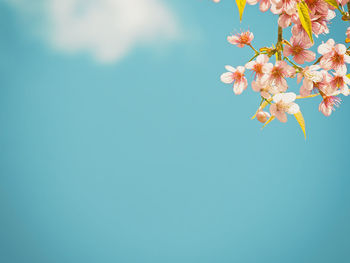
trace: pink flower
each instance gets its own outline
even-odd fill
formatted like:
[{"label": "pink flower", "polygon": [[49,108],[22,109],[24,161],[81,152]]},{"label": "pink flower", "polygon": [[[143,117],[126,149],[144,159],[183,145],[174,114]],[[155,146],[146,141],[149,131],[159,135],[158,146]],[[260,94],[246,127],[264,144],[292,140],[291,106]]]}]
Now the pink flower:
[{"label": "pink flower", "polygon": [[327,16],[329,7],[328,8],[328,4],[323,0],[305,0],[305,4],[306,3],[308,7],[311,12],[311,14],[315,14],[316,13],[319,15]]},{"label": "pink flower", "polygon": [[293,0],[271,0],[272,5],[271,8],[271,12],[275,14],[280,14],[283,12],[287,13],[288,15],[292,15],[296,13],[297,3],[297,1]]},{"label": "pink flower", "polygon": [[[325,34],[329,33],[328,24],[330,19],[331,19],[335,16],[335,12],[331,11],[333,10],[328,10],[328,14],[325,18],[325,16],[317,15],[310,15],[312,27],[312,33],[316,36],[321,35],[319,34],[325,33]],[[292,32],[293,36],[301,35],[303,38],[310,40],[305,30],[301,24],[300,19],[295,20],[297,21],[292,21],[296,24],[292,27]]]},{"label": "pink flower", "polygon": [[326,94],[330,94],[334,92],[332,90],[331,92],[330,81],[332,80],[332,76],[327,72],[329,71],[321,70],[322,78],[322,80],[317,82],[314,82],[314,89],[318,91],[322,94],[322,93]]},{"label": "pink flower", "polygon": [[278,21],[278,25],[282,27],[282,28],[286,28],[286,27],[290,26],[294,19],[295,21],[296,19],[296,14],[290,15],[286,13],[282,13],[279,17]]},{"label": "pink flower", "polygon": [[271,115],[275,116],[276,118],[282,122],[286,122],[287,121],[287,117],[286,113],[291,114],[295,114],[300,111],[299,105],[295,103],[294,102],[296,98],[296,94],[291,92],[289,93],[280,93],[273,96],[273,100],[275,103],[270,106],[270,109]]},{"label": "pink flower", "polygon": [[298,20],[292,27],[291,31],[293,36],[300,38],[302,38],[304,42],[311,42],[309,37],[307,33],[304,29],[300,22],[300,20]]},{"label": "pink flower", "polygon": [[230,84],[234,82],[233,89],[234,93],[237,95],[241,94],[247,87],[248,83],[246,78],[244,74],[245,68],[241,66],[238,66],[236,70],[233,66],[225,66],[226,70],[228,70],[228,72],[222,74],[221,76],[221,80],[223,83]]},{"label": "pink flower", "polygon": [[319,105],[319,111],[323,113],[326,117],[330,116],[332,112],[333,111],[335,110],[335,106],[338,107],[339,107],[340,103],[341,103],[341,99],[335,96],[325,96],[324,95],[323,100]]},{"label": "pink flower", "polygon": [[347,96],[349,95],[349,91],[348,86],[350,84],[350,80],[346,75],[346,70],[340,69],[333,73],[333,77],[330,82],[330,86],[333,90],[334,91],[338,91],[336,90],[340,89],[340,91],[343,95]]},{"label": "pink flower", "polygon": [[270,99],[271,98],[271,94],[273,95],[279,93],[279,91],[278,87],[273,84],[270,84],[266,82],[264,83],[260,81],[262,80],[258,80],[256,81],[252,81],[252,89],[256,92],[260,92],[260,94],[262,97],[266,99]]},{"label": "pink flower", "polygon": [[324,34],[328,34],[329,33],[329,29],[328,27],[329,21],[335,17],[336,15],[334,11],[329,9],[328,10],[328,14],[326,15],[322,15],[314,14],[316,15],[311,15],[312,28],[312,32],[317,36],[324,33]]},{"label": "pink flower", "polygon": [[259,1],[260,3],[260,11],[265,12],[270,8],[271,2],[270,0],[247,0],[247,3],[250,5],[254,5],[258,3]]},{"label": "pink flower", "polygon": [[259,111],[256,115],[257,120],[262,123],[264,123],[270,118],[270,114],[267,112],[263,111]]},{"label": "pink flower", "polygon": [[262,82],[267,82],[267,83],[276,85],[279,89],[282,92],[286,91],[288,87],[287,82],[285,78],[294,76],[295,74],[295,69],[287,64],[285,61],[277,61],[274,67],[272,63],[266,63],[263,67],[263,73],[266,73],[265,74],[261,79]]},{"label": "pink flower", "polygon": [[246,64],[245,67],[250,70],[251,70],[255,73],[254,80],[257,76],[258,79],[264,75],[263,71],[262,70],[264,65],[268,62],[269,58],[267,55],[263,54],[259,55],[258,55],[255,61],[251,61]]},{"label": "pink flower", "polygon": [[345,63],[350,63],[350,57],[346,53],[346,49],[345,45],[341,44],[339,44],[335,45],[335,43],[333,39],[329,39],[326,43],[322,43],[318,48],[318,52],[322,55],[323,55],[320,62],[321,67],[325,69],[326,70],[330,70],[330,69],[346,71],[346,67]]},{"label": "pink flower", "polygon": [[325,80],[321,81],[325,84],[323,86],[322,83],[318,83],[320,84],[319,90],[321,95],[323,99],[321,103],[319,105],[319,111],[320,111],[326,116],[330,116],[333,110],[334,112],[335,108],[336,107],[334,106],[339,107],[341,100],[340,98],[336,97],[336,96],[340,94],[340,90],[334,90],[334,89],[330,84],[332,77],[327,71],[322,71],[323,75],[327,79],[328,83],[327,84]]},{"label": "pink flower", "polygon": [[230,36],[227,37],[228,42],[234,45],[236,45],[241,48],[245,46],[246,45],[250,45],[252,40],[254,39],[254,36],[252,32],[248,31],[244,32],[242,32],[242,33]]},{"label": "pink flower", "polygon": [[311,65],[313,66],[305,67],[301,73],[298,73],[297,78],[298,83],[300,82],[302,78],[304,78],[303,83],[300,89],[300,95],[303,96],[308,96],[314,88],[314,84],[317,83],[321,82],[323,80],[323,76],[321,72],[317,71],[317,70],[321,68],[317,65]]},{"label": "pink flower", "polygon": [[306,62],[304,61],[310,62],[316,59],[316,54],[313,52],[307,49],[311,47],[312,43],[308,41],[304,41],[304,39],[300,37],[295,37],[293,36],[290,40],[291,46],[287,45],[285,47],[283,52],[284,56],[288,57],[288,56],[292,55],[295,62],[299,64],[303,64]]}]

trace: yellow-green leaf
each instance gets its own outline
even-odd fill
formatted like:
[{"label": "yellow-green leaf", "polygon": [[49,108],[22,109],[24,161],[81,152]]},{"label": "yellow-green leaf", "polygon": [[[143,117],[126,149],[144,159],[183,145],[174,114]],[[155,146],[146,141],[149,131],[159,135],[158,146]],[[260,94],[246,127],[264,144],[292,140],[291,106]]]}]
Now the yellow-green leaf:
[{"label": "yellow-green leaf", "polygon": [[299,111],[298,113],[294,114],[295,117],[303,132],[305,139],[306,139],[305,121],[301,112]]},{"label": "yellow-green leaf", "polygon": [[304,1],[302,1],[297,4],[297,6],[299,17],[299,18],[304,29],[308,35],[312,43],[315,41],[313,41],[312,32],[312,26],[308,7]]},{"label": "yellow-green leaf", "polygon": [[299,95],[295,98],[297,99],[301,99],[312,98],[320,95],[320,93],[315,93],[317,94],[312,94],[307,96],[303,96]]},{"label": "yellow-green leaf", "polygon": [[324,0],[325,2],[332,6],[336,8],[339,8],[338,4],[336,0]]},{"label": "yellow-green leaf", "polygon": [[347,74],[346,77],[350,78],[350,74]]},{"label": "yellow-green leaf", "polygon": [[261,129],[262,129],[273,120],[275,119],[275,116],[271,116],[265,123]]},{"label": "yellow-green leaf", "polygon": [[244,9],[246,4],[246,0],[236,0],[236,3],[238,8],[240,19],[241,22],[242,18],[242,17]]}]

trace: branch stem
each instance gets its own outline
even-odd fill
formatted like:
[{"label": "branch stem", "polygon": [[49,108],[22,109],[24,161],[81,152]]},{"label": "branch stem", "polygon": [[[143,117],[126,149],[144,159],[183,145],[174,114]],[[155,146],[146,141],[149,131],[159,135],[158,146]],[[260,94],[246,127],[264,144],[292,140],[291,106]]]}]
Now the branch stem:
[{"label": "branch stem", "polygon": [[276,59],[277,61],[282,59],[282,47],[283,35],[283,31],[282,27],[278,26],[278,39],[276,45],[277,52],[276,53]]},{"label": "branch stem", "polygon": [[299,66],[297,65],[293,62],[287,57],[284,57],[285,61],[286,60],[294,66],[294,68],[295,68],[301,71],[304,70]]},{"label": "branch stem", "polygon": [[250,46],[252,50],[253,49],[256,54],[259,54],[260,52],[254,48],[251,44],[248,44],[249,48]]}]

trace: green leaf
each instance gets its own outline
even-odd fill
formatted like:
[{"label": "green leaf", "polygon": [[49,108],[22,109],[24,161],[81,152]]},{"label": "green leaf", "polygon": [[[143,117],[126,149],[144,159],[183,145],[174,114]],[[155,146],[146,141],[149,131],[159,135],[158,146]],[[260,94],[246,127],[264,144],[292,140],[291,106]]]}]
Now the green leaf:
[{"label": "green leaf", "polygon": [[306,139],[305,121],[301,112],[299,111],[298,113],[294,114],[295,117],[303,132],[305,139]]},{"label": "green leaf", "polygon": [[261,129],[262,129],[273,120],[275,119],[275,116],[271,116],[266,122]]},{"label": "green leaf", "polygon": [[350,74],[347,74],[346,77],[348,77],[350,80]]},{"label": "green leaf", "polygon": [[302,1],[297,4],[297,6],[299,17],[299,18],[304,29],[307,33],[312,43],[315,41],[313,41],[312,32],[312,26],[309,11],[309,9],[307,5],[304,1]]},{"label": "green leaf", "polygon": [[324,0],[325,2],[334,7],[338,9],[339,9],[339,8],[338,4],[336,0]]},{"label": "green leaf", "polygon": [[241,22],[242,18],[242,17],[244,9],[246,4],[246,0],[236,0],[236,3],[238,8],[240,19]]}]

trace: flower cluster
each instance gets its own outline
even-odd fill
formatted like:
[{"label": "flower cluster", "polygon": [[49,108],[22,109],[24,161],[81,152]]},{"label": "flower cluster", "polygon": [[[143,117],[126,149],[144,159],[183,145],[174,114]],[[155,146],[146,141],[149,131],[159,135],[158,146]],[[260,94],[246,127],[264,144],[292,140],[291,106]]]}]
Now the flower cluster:
[{"label": "flower cluster", "polygon": [[[278,39],[276,45],[268,46],[257,49],[252,44],[254,37],[253,33],[248,31],[228,36],[227,39],[229,43],[240,48],[249,47],[254,51],[254,56],[243,66],[233,67],[228,65],[224,68],[228,71],[221,75],[221,81],[227,84],[233,84],[233,92],[238,95],[248,88],[248,81],[246,77],[246,71],[252,71],[254,78],[251,83],[252,90],[260,93],[261,103],[254,117],[265,125],[275,118],[282,122],[287,122],[287,113],[295,116],[305,135],[305,123],[299,106],[294,102],[298,99],[320,96],[322,100],[318,110],[328,117],[341,103],[340,95],[349,96],[350,79],[347,74],[347,65],[350,61],[350,48],[340,43],[336,43],[333,39],[320,43],[317,48],[317,54],[309,49],[315,45],[313,37],[322,34],[328,34],[330,21],[336,16],[336,11],[341,12],[342,20],[350,21],[350,13],[344,11],[344,5],[350,6],[349,0],[236,0],[241,17],[246,3],[254,5],[260,2],[260,11],[265,12],[269,10],[274,14],[278,15]],[[290,81],[293,77],[300,84],[299,95],[290,91]],[[283,29],[290,28],[291,36],[289,40],[283,38]],[[350,42],[350,26],[346,32],[345,44]],[[270,113],[263,111],[268,105]],[[277,61],[271,60],[274,55]],[[212,0],[216,3],[221,0]]]}]

